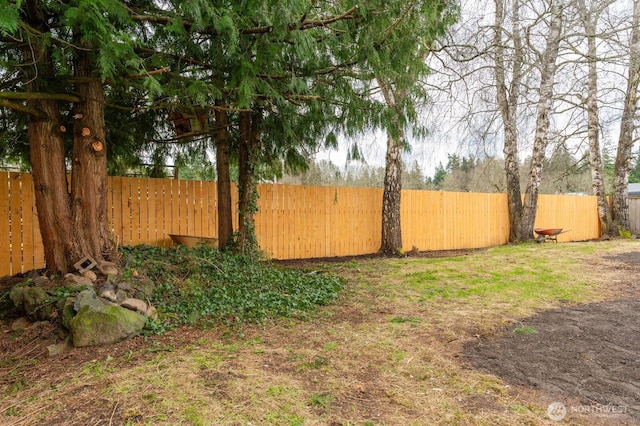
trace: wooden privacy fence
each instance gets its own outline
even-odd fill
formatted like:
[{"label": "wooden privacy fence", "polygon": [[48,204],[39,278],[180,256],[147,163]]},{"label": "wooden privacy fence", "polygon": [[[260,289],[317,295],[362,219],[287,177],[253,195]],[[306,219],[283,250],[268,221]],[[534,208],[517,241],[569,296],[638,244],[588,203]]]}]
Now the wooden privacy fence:
[{"label": "wooden privacy fence", "polygon": [[640,234],[640,197],[635,196],[631,197],[631,195],[628,199],[629,207],[630,231],[634,234]]},{"label": "wooden privacy fence", "polygon": [[[270,256],[277,259],[328,257],[374,253],[381,245],[382,189],[272,185],[259,185],[259,211],[256,217],[256,234],[261,248]],[[110,177],[108,203],[110,224],[114,238],[119,245],[149,244],[163,246],[173,245],[168,234],[178,234],[211,237],[217,236],[217,191],[215,182],[191,181],[168,179]],[[438,250],[496,246],[508,242],[509,225],[506,195],[405,190],[402,194],[402,212],[403,249]],[[4,172],[0,174],[0,276],[44,267],[44,258],[34,199],[33,182],[30,175]],[[558,237],[559,241],[586,240],[600,236],[595,196],[540,195],[536,226],[572,229]],[[232,194],[234,209],[237,202],[237,192],[234,187]],[[237,227],[237,214],[234,210],[234,227]]]}]

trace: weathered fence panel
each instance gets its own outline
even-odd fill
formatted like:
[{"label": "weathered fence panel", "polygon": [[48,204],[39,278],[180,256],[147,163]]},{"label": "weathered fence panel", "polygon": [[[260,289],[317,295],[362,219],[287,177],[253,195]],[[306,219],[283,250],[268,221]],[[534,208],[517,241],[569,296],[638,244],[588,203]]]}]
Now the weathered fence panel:
[{"label": "weathered fence panel", "polygon": [[[328,257],[374,253],[381,245],[382,189],[368,188],[320,187],[263,184],[258,186],[259,198],[256,219],[256,234],[261,248],[272,258],[283,259]],[[109,223],[115,242],[120,245],[149,244],[167,247],[173,244],[168,234],[181,234],[208,237],[217,236],[217,188],[215,182],[166,179],[109,177],[108,207]],[[402,194],[401,213],[404,250],[438,250],[496,246],[507,242],[509,233],[507,199],[506,194],[486,194],[405,190]],[[27,174],[2,172],[0,176],[0,276],[43,267],[44,257],[35,204],[32,177]],[[583,196],[540,195],[536,226],[572,229],[558,237],[559,241],[586,240],[600,236],[595,197]],[[233,222],[237,230],[237,190],[232,186]]]}]

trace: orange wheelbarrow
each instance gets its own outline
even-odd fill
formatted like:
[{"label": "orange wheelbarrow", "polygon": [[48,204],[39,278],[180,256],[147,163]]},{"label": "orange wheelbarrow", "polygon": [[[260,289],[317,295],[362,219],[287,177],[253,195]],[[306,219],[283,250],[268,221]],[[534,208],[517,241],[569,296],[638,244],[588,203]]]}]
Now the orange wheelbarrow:
[{"label": "orange wheelbarrow", "polygon": [[561,228],[535,228],[534,231],[537,235],[536,242],[541,242],[552,241],[557,243],[557,236],[563,233],[569,232],[571,230],[564,230]]}]

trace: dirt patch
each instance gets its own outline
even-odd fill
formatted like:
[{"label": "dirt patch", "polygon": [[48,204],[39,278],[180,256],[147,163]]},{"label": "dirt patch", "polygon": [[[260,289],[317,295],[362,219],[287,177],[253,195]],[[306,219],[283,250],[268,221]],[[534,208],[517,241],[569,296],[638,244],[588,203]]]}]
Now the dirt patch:
[{"label": "dirt patch", "polygon": [[614,270],[617,287],[625,288],[624,299],[595,303],[547,311],[526,319],[510,327],[497,337],[480,338],[465,345],[464,356],[475,368],[491,372],[509,383],[541,390],[548,400],[563,402],[568,408],[568,415],[613,418],[623,423],[635,424],[640,417],[640,298],[638,294],[637,276],[640,271],[640,252],[630,252],[603,257]]},{"label": "dirt patch", "polygon": [[[375,253],[371,254],[320,258],[301,259],[279,260],[274,260],[275,263],[283,267],[300,268],[312,267],[319,264],[332,264],[369,259],[377,259],[390,258],[386,255],[381,253]],[[487,249],[481,248],[475,249],[440,250],[432,251],[420,251],[416,249],[406,252],[403,257],[420,258],[438,258],[464,256],[479,252]]]}]

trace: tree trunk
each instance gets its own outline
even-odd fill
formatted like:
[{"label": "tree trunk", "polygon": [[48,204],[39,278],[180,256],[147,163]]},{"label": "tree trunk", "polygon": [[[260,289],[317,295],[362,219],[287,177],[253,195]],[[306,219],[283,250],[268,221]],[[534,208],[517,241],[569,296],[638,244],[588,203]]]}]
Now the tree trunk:
[{"label": "tree trunk", "polygon": [[[35,118],[31,115],[28,120],[28,134],[30,149],[30,159],[35,192],[35,199],[41,236],[44,250],[46,266],[51,273],[64,274],[68,272],[73,259],[68,256],[73,250],[73,242],[68,238],[72,233],[71,211],[66,177],[64,141],[59,131],[58,108],[56,101],[44,100],[27,101],[28,106],[41,110],[46,118]],[[27,85],[27,90],[40,91],[34,87],[35,80]]]},{"label": "tree trunk", "polygon": [[588,10],[584,0],[580,0],[579,5],[582,16],[582,20],[587,38],[587,58],[588,68],[587,103],[588,133],[590,164],[593,194],[597,197],[598,214],[601,226],[601,235],[611,234],[613,227],[613,223],[605,188],[602,157],[599,142],[599,122],[597,98],[598,90],[597,67],[597,49],[596,42],[597,20],[600,12],[596,12],[593,7]]},{"label": "tree trunk", "polygon": [[[67,272],[72,261],[69,255],[73,250],[73,242],[69,237],[72,232],[71,209],[66,175],[64,141],[61,127],[58,104],[56,100],[32,99],[27,101],[27,106],[41,113],[37,115],[29,115],[27,122],[31,164],[35,193],[35,198],[47,269],[52,273],[63,274]],[[26,43],[23,51],[24,63],[30,64],[25,70],[28,80],[26,92],[46,92],[48,82],[52,77],[52,66],[49,48],[45,45],[40,46],[34,43]],[[25,19],[32,27],[44,32],[46,28],[40,1],[28,1],[26,7],[27,15]]]},{"label": "tree trunk", "polygon": [[632,32],[631,37],[626,95],[623,110],[614,173],[613,213],[615,226],[621,231],[628,231],[630,227],[628,196],[628,184],[629,166],[632,159],[633,135],[635,129],[634,120],[637,111],[638,91],[640,79],[640,0],[634,0],[634,10],[632,22]]},{"label": "tree trunk", "polygon": [[497,101],[500,111],[503,125],[504,143],[503,152],[505,156],[505,170],[510,228],[509,233],[509,242],[515,242],[520,240],[522,209],[522,201],[520,183],[517,129],[517,120],[518,102],[520,95],[520,84],[522,76],[523,53],[519,22],[519,0],[513,0],[513,26],[512,33],[514,48],[511,73],[511,81],[507,89],[506,73],[505,49],[502,34],[505,20],[503,0],[495,0],[496,10],[494,45],[495,52],[494,57],[495,67],[496,93]]},{"label": "tree trunk", "polygon": [[93,66],[86,51],[80,51],[75,62],[75,77],[79,78],[75,89],[83,100],[74,107],[74,126],[73,133],[74,139],[72,156],[71,203],[73,223],[73,233],[68,236],[74,238],[77,252],[71,254],[75,262],[88,254],[96,260],[115,257],[114,246],[110,238],[107,210],[107,168],[106,155],[107,149],[104,116],[104,99],[102,82],[91,79]]},{"label": "tree trunk", "polygon": [[255,231],[254,215],[256,211],[257,191],[255,175],[255,160],[259,144],[261,114],[257,112],[240,112],[239,128],[238,165],[238,189],[239,193],[238,212],[238,235],[235,244],[235,251],[244,254],[248,254],[258,249]]},{"label": "tree trunk", "polygon": [[562,10],[554,2],[551,12],[550,28],[546,47],[541,58],[542,63],[535,136],[528,181],[524,197],[520,235],[520,239],[524,240],[534,238],[533,231],[536,217],[539,188],[542,175],[543,164],[548,143],[548,132],[550,125],[550,114],[553,101],[553,88],[555,75],[557,67],[556,62],[558,56],[559,44],[562,31]]},{"label": "tree trunk", "polygon": [[238,233],[236,241],[234,243],[234,251],[245,255],[247,247],[248,230],[249,198],[251,168],[250,151],[251,116],[250,112],[243,111],[239,113],[239,128],[238,151]]},{"label": "tree trunk", "polygon": [[[218,208],[218,243],[221,250],[227,247],[231,242],[233,232],[232,211],[230,176],[230,153],[228,123],[228,116],[226,111],[217,108],[215,112],[216,128],[215,132],[216,154],[216,160]],[[216,101],[216,106],[221,106],[221,101]]]},{"label": "tree trunk", "polygon": [[386,154],[382,212],[382,231],[380,252],[389,255],[400,255],[403,251],[401,224],[401,202],[402,180],[402,168],[403,130],[399,127],[398,107],[406,93],[394,89],[391,83],[385,78],[377,75],[377,80],[388,108],[393,112],[394,116],[391,126],[387,130],[387,150]]},{"label": "tree trunk", "polygon": [[401,210],[402,170],[402,140],[388,135],[383,198],[382,213],[382,239],[380,251],[387,255],[397,255],[402,253]]}]

